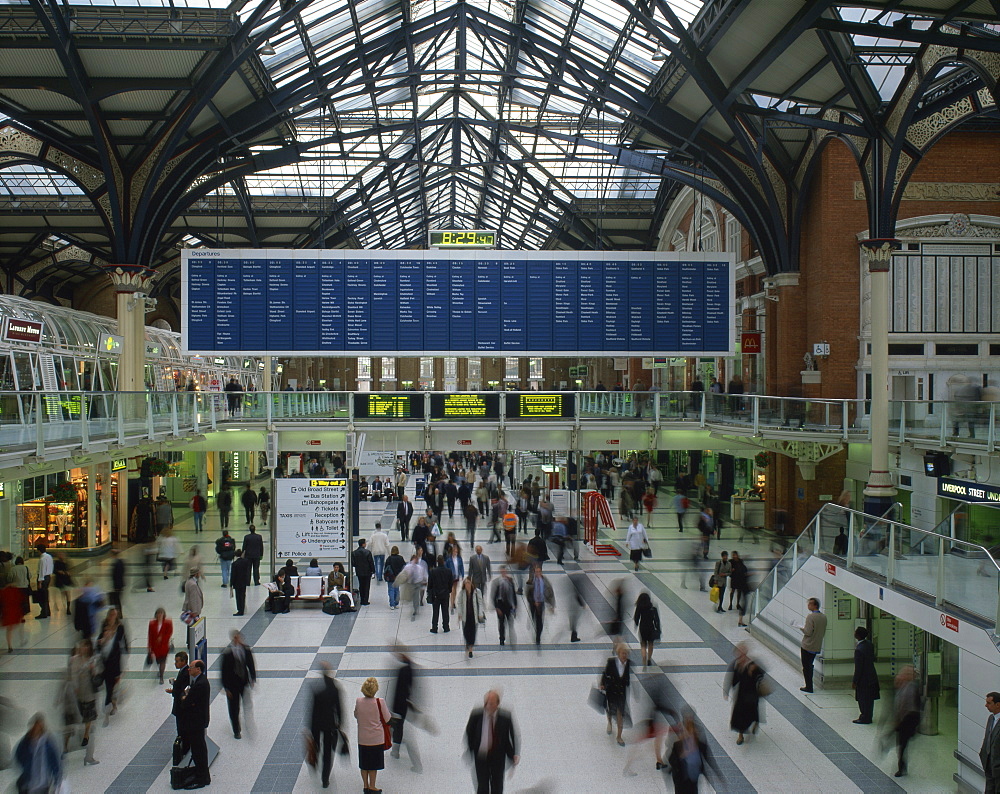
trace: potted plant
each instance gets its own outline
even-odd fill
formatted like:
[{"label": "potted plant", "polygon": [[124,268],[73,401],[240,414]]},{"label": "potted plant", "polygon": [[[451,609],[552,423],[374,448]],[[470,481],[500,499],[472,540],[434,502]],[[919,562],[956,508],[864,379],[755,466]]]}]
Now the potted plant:
[{"label": "potted plant", "polygon": [[141,469],[143,473],[148,472],[149,476],[165,476],[169,474],[170,470],[170,465],[167,461],[157,458],[149,457],[144,460]]},{"label": "potted plant", "polygon": [[71,482],[65,481],[59,483],[50,490],[50,495],[53,502],[75,502],[77,499],[77,491],[76,486]]},{"label": "potted plant", "polygon": [[768,467],[770,458],[769,457],[769,453],[765,452],[760,452],[755,455],[754,462],[755,467],[759,469],[764,469]]}]

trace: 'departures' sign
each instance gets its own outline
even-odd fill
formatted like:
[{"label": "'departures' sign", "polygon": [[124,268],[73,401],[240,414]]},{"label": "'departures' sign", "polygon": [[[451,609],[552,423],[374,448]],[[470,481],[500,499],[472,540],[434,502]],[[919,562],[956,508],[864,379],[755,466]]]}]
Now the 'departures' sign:
[{"label": "'departures' sign", "polygon": [[941,476],[938,480],[938,496],[974,503],[984,503],[1000,507],[1000,486],[955,479]]},{"label": "'departures' sign", "polygon": [[274,480],[275,512],[275,552],[277,560],[318,558],[346,559],[348,555],[348,479],[313,480],[296,478]]}]

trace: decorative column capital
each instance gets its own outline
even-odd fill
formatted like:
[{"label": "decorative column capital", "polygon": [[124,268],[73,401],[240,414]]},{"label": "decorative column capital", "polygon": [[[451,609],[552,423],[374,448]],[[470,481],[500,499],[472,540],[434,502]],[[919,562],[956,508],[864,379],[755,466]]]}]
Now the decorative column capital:
[{"label": "decorative column capital", "polygon": [[900,247],[900,240],[893,238],[873,238],[860,241],[860,245],[866,257],[870,273],[883,272],[889,272],[893,252]]},{"label": "decorative column capital", "polygon": [[112,281],[118,293],[124,293],[129,294],[137,292],[146,292],[152,281],[157,275],[157,271],[149,267],[134,265],[110,264],[102,267]]}]

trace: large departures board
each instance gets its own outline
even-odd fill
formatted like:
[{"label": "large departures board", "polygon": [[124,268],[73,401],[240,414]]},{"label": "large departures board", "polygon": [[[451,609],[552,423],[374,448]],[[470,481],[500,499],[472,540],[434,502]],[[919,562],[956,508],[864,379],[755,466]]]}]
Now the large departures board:
[{"label": "large departures board", "polygon": [[711,253],[507,251],[216,250],[194,249],[182,252],[183,313],[182,334],[185,351],[196,354],[367,355],[405,356],[433,349],[439,355],[476,355],[486,353],[541,356],[574,353],[585,355],[730,355],[735,352],[734,269],[731,255]]}]

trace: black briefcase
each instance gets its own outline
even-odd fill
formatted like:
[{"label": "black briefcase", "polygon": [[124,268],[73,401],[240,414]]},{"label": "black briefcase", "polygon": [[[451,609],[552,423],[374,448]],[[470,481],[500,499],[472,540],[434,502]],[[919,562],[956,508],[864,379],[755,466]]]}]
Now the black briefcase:
[{"label": "black briefcase", "polygon": [[170,780],[171,788],[175,790],[183,790],[195,784],[196,780],[196,768],[193,764],[188,766],[173,766],[170,771]]},{"label": "black briefcase", "polygon": [[178,735],[173,742],[172,751],[172,762],[173,766],[179,766],[187,752],[183,739]]}]

